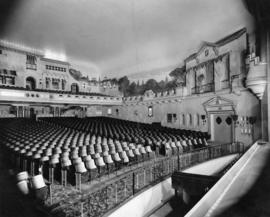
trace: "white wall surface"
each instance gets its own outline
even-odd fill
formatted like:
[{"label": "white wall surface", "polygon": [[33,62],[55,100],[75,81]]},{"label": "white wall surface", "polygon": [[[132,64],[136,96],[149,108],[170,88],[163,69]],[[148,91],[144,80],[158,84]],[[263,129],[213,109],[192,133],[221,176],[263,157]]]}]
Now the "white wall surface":
[{"label": "white wall surface", "polygon": [[109,217],[142,217],[144,216],[168,199],[174,195],[174,190],[171,183],[171,178],[169,178],[151,188],[136,196],[118,209],[109,215]]}]

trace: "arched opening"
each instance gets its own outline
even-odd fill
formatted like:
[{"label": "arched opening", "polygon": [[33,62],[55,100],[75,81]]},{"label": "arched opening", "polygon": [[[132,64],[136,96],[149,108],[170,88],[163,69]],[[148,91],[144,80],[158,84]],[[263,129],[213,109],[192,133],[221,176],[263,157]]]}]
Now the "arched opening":
[{"label": "arched opening", "polygon": [[184,127],[186,123],[185,114],[182,114],[182,124]]},{"label": "arched opening", "polygon": [[192,114],[189,114],[189,125],[192,126],[193,125],[193,121]]},{"label": "arched opening", "polygon": [[71,85],[71,92],[76,94],[77,93],[79,92],[79,88],[78,84],[74,83]]},{"label": "arched opening", "polygon": [[36,88],[36,83],[34,78],[32,77],[27,77],[26,80],[26,89],[31,90],[37,89]]},{"label": "arched opening", "polygon": [[222,144],[230,143],[235,140],[235,126],[233,121],[232,120],[232,116],[235,115],[234,104],[231,100],[217,96],[205,102],[203,105],[206,111],[209,118],[209,132],[211,135],[211,140]]}]

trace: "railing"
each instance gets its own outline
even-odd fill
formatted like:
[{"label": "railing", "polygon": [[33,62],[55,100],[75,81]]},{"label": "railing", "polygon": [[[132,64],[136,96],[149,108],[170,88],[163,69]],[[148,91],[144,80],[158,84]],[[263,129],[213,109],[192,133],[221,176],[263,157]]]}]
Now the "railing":
[{"label": "railing", "polygon": [[182,170],[208,160],[235,153],[244,153],[246,149],[244,145],[239,143],[234,143],[230,144],[225,144],[213,146],[209,146],[205,148],[194,150],[190,152],[181,154],[181,155],[161,157],[143,164],[134,169],[134,167],[126,168],[126,172],[119,176],[114,180],[110,180],[110,182],[100,186],[98,189],[82,194],[70,203],[63,204],[61,207],[54,210],[54,215],[75,216],[101,216],[113,209],[122,204],[130,198],[148,187],[160,182],[166,178],[172,175],[173,172]]},{"label": "railing", "polygon": [[37,70],[37,65],[35,64],[26,63],[26,69]]},{"label": "railing", "polygon": [[[244,195],[248,195],[248,191],[250,190],[252,186],[256,187],[255,183],[259,184],[261,183],[258,179],[263,173],[260,172],[265,166],[269,157],[269,144],[262,142],[255,142],[249,149],[222,177],[204,196],[185,216],[189,217],[212,216],[225,216],[220,213],[227,209],[231,211],[235,205]],[[251,201],[246,201],[245,197],[245,204]]]},{"label": "railing", "polygon": [[8,87],[8,88],[4,87],[4,88],[0,87],[0,100],[4,102],[4,101],[21,102],[29,102],[52,103],[58,103],[56,104],[63,103],[76,104],[76,105],[80,104],[87,105],[97,104],[104,105],[121,105],[122,101],[121,97],[116,97],[106,96],[79,94],[76,95],[63,92],[52,92],[44,90],[29,90],[13,88]]},{"label": "railing", "polygon": [[210,83],[208,84],[197,86],[193,88],[192,89],[192,94],[197,94],[209,92],[213,92],[214,90],[214,83]]}]

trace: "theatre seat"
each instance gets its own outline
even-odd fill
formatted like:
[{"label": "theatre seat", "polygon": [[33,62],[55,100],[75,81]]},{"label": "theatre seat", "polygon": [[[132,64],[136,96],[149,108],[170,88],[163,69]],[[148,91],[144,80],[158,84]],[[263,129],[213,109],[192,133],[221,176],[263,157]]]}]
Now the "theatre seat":
[{"label": "theatre seat", "polygon": [[96,178],[144,161],[151,160],[157,157],[176,155],[196,149],[208,146],[207,141],[209,134],[190,130],[174,129],[166,127],[154,127],[150,124],[144,124],[123,120],[101,117],[84,118],[84,119],[69,117],[41,118],[37,121],[25,119],[16,119],[4,120],[0,122],[0,145],[4,146],[4,151],[10,158],[11,164],[18,168],[19,171],[27,170],[31,175],[38,175],[41,171],[45,178],[49,180],[49,172],[53,167],[54,178],[56,181],[61,179],[61,171],[66,170],[68,181],[74,184],[74,177],[76,172],[82,174],[82,181],[93,180]]}]

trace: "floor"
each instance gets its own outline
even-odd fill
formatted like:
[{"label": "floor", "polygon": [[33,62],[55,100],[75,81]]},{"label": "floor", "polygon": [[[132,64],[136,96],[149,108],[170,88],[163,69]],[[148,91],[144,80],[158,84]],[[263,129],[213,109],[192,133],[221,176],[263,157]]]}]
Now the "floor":
[{"label": "floor", "polygon": [[182,203],[180,198],[174,197],[171,199],[159,209],[148,217],[183,217],[188,211],[191,207],[186,206],[184,203]]}]

